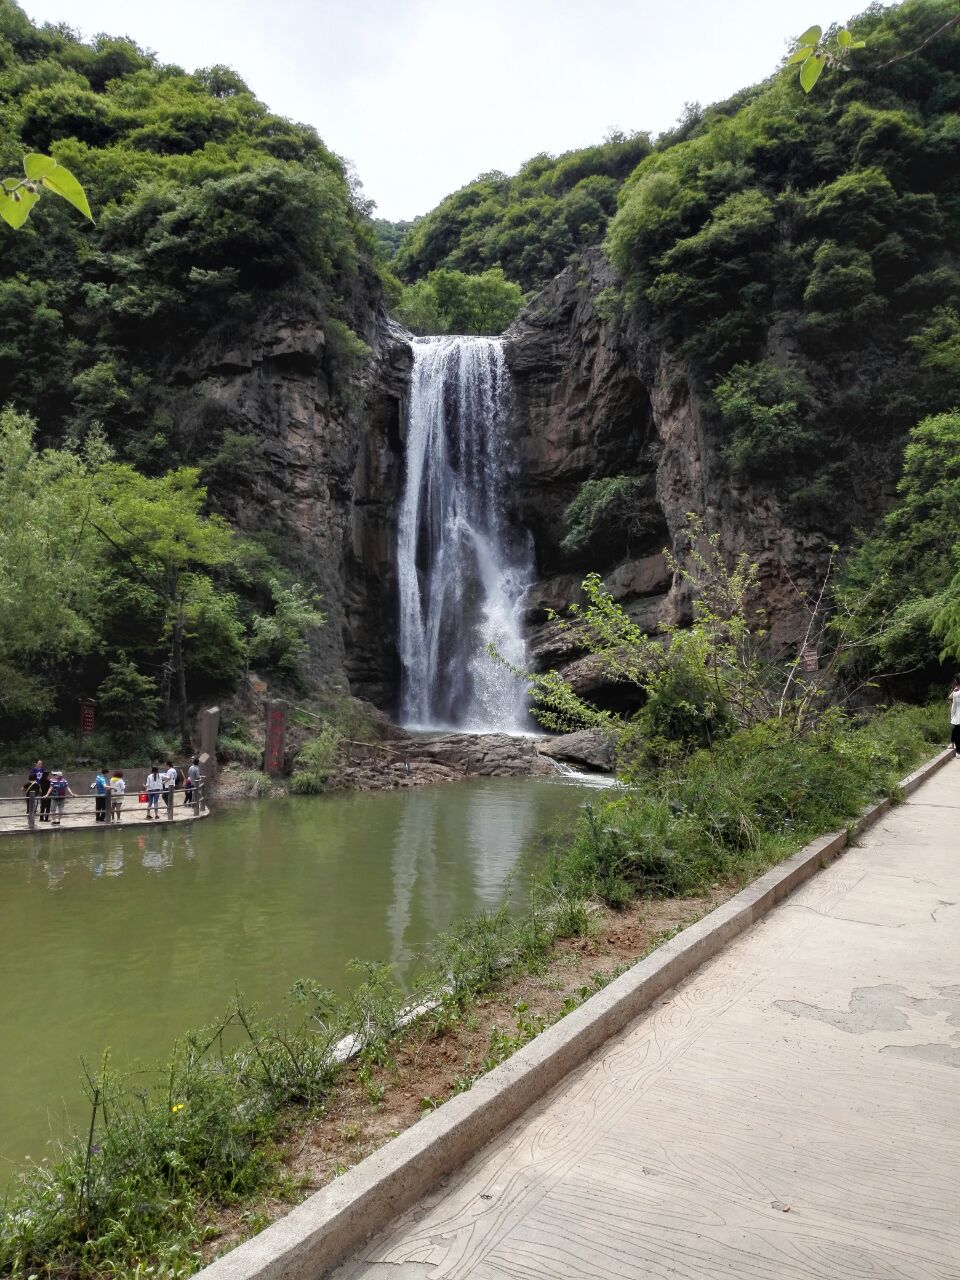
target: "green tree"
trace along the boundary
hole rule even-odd
[[[135,741],[145,732],[155,727],[161,700],[157,694],[155,680],[142,674],[122,651],[109,663],[107,676],[97,690],[96,698],[99,716],[113,729],[118,739],[126,745]]]
[[[184,644],[190,634],[201,634],[208,623],[216,624],[228,643],[218,646],[219,660],[227,670],[243,657],[235,601],[226,600],[217,591],[207,571],[223,565],[231,556],[234,535],[222,519],[201,513],[207,496],[195,469],[181,468],[159,477],[143,476],[127,464],[109,463],[101,468],[96,479],[96,505],[91,516],[92,525],[108,546],[117,569],[128,576],[136,592],[147,594],[142,613],[149,624],[158,615],[160,627],[155,646],[168,643],[180,733],[184,750],[190,750]]]
[[[492,268],[478,275],[444,268],[430,272],[425,279],[404,288],[394,312],[398,320],[418,334],[500,334],[515,319],[523,304],[523,296],[519,285],[506,279],[501,268]]]
[[[734,469],[741,472],[782,477],[788,475],[802,453],[816,442],[806,425],[810,413],[812,396],[810,385],[802,372],[766,360],[757,363],[736,365],[714,388],[713,396],[730,433],[727,454]]]
[[[864,540],[851,555],[837,592],[840,603],[848,615],[859,614],[857,631],[862,647],[862,664],[901,671],[930,666],[938,657],[960,660],[960,455],[960,409],[921,420],[909,436],[897,498],[877,534]]]
[[[0,415],[0,706],[5,716],[39,719],[51,709],[58,686],[58,665],[95,647],[98,634],[90,613],[102,593],[104,576],[89,518],[91,499],[88,471],[82,459],[70,452],[49,450],[39,453],[34,446],[35,423],[7,408]]]
[[[255,613],[251,621],[248,654],[251,661],[262,662],[288,675],[295,674],[298,661],[306,650],[308,632],[323,625],[326,616],[318,609],[319,597],[311,594],[299,582],[286,587],[276,578],[270,578],[269,585],[273,608],[270,614]]]

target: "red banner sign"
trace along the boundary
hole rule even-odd
[[[82,735],[89,734],[93,732],[95,724],[95,703],[91,700],[85,700],[81,702],[80,713],[80,731]]]

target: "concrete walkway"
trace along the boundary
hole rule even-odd
[[[335,1274],[342,1280],[630,1280],[636,1277],[706,1280],[960,1280],[960,762],[950,762],[850,850],[651,1010],[510,1129]]]

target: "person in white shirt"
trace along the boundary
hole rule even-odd
[[[173,819],[173,814],[174,796],[177,780],[177,768],[168,760],[163,775],[163,792],[167,810],[167,815],[168,819]]]
[[[953,687],[949,695],[951,706],[951,742],[956,758],[960,758],[960,675],[954,679]]]
[[[158,764],[154,764],[147,776],[144,785],[144,790],[147,796],[147,811],[145,816],[147,820],[159,818],[158,806],[160,794],[163,788],[163,777],[160,772]]]
[[[122,820],[121,816],[126,784],[122,770],[115,770],[110,778],[110,821],[120,824]]]

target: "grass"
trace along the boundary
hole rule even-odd
[[[345,1067],[336,1049],[347,1036],[360,1057],[355,1069],[372,1108],[383,1099],[377,1072],[392,1061],[411,1024],[404,1017],[409,1000],[384,966],[360,964],[358,989],[344,1001],[309,980],[296,984],[287,1015],[269,1020],[237,1001],[216,1026],[185,1036],[162,1069],[117,1075],[106,1061],[87,1077],[90,1125],[64,1142],[56,1158],[28,1167],[9,1193],[0,1221],[0,1275],[65,1280],[148,1275],[169,1280],[197,1271],[217,1212],[230,1205],[247,1206],[243,1219],[249,1235],[260,1220],[258,1197],[293,1198],[297,1191],[279,1155],[284,1136],[320,1112]],[[942,708],[898,708],[859,728],[828,715],[817,732],[799,740],[773,724],[742,732],[612,797],[589,805],[568,846],[555,853],[523,916],[485,911],[439,938],[425,960],[412,1002],[430,1006],[416,1024],[417,1034],[433,1036],[469,1017],[478,1000],[522,973],[540,972],[560,939],[587,936],[592,927],[591,899],[619,908],[636,898],[691,897],[728,882],[743,883],[822,832],[846,825],[871,800],[896,793],[898,779],[942,741]],[[495,1028],[477,1073],[491,1069],[544,1028],[542,1017],[517,1004],[509,1028]],[[597,986],[592,982],[566,1001],[567,1012]],[[423,1108],[432,1109],[441,1098],[423,1095]],[[465,1072],[462,1089],[475,1077]]]
[[[736,734],[662,772],[638,780],[637,785],[611,799],[589,806],[569,848],[557,853],[549,870],[549,881],[570,895],[599,898],[612,906],[622,906],[637,897],[682,896],[700,893],[714,884],[731,879],[745,883],[820,833],[844,827],[867,803],[883,795],[894,796],[903,771],[927,756],[943,739],[941,707],[896,708],[857,729],[838,716],[825,716],[816,732],[797,738],[780,723],[764,723]]]

